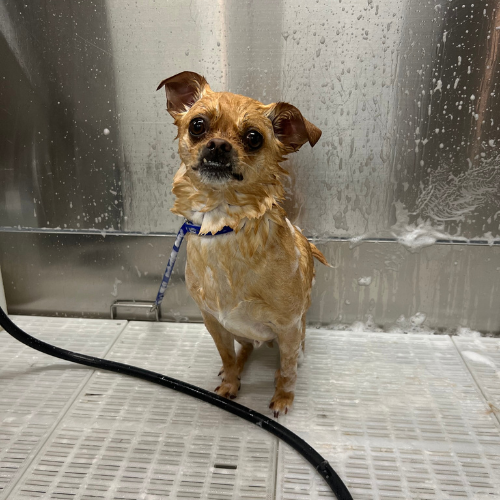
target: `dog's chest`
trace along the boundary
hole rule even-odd
[[[231,234],[202,238],[190,238],[188,242],[188,259],[186,271],[186,282],[191,294],[202,310],[211,314],[229,331],[237,335],[259,342],[270,340],[275,337],[274,333],[262,320],[259,313],[259,306],[255,304],[254,295],[259,286],[261,267],[252,261],[244,258],[240,253],[234,239],[237,235]]]

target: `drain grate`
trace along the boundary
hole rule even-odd
[[[21,344],[1,331],[2,347],[0,354],[0,495],[15,479],[35,454],[70,404],[73,398],[92,374],[89,370],[37,352]],[[80,319],[23,317],[15,316],[11,318],[23,329],[45,341],[64,348],[103,357],[119,333],[127,323],[123,321],[105,321]]]
[[[139,380],[106,372],[96,371],[15,491],[15,498],[59,498],[154,499],[175,498],[220,500],[238,498],[270,500],[274,498],[277,451],[276,439],[236,417],[185,396]],[[131,323],[115,344],[108,358],[162,372],[212,390],[218,385],[219,358],[211,337],[198,325]],[[254,362],[255,367],[241,398],[247,405],[261,400],[261,406],[268,404],[269,393],[272,389],[276,352],[265,350]]]
[[[449,337],[411,336],[392,334],[363,334],[352,332],[313,331],[307,338],[305,361],[300,373],[294,412],[286,417],[285,425],[302,436],[330,461],[347,483],[355,499],[397,499],[500,498],[500,430],[482,398]],[[299,499],[334,498],[314,471],[287,446],[280,444],[278,495],[279,500]]]
[[[307,336],[305,360],[299,371],[295,405],[291,413],[280,420],[321,452],[347,483],[356,500],[399,500],[500,499],[500,425],[476,385],[476,381],[489,401],[497,402],[498,391],[497,358],[500,340],[480,339],[484,346],[457,343],[459,349],[487,356],[492,362],[486,365],[475,355],[465,364],[449,336],[416,336],[311,330]],[[57,377],[42,382],[32,394],[36,416],[31,423],[40,425],[48,415],[52,419],[42,435],[50,434],[42,448],[30,427],[21,428],[15,445],[9,440],[9,454],[25,448],[39,451],[28,467],[26,458],[21,464],[25,472],[13,489],[0,498],[35,499],[107,500],[112,499],[313,500],[334,498],[317,473],[293,451],[268,434],[231,415],[183,395],[133,378],[82,368],[54,368],[45,364],[31,380],[56,373]],[[218,384],[219,357],[212,340],[202,325],[136,322],[127,325],[106,357],[161,372],[211,390]],[[243,377],[239,402],[269,415],[267,407],[274,390],[273,379],[278,362],[277,349],[263,347],[252,355]],[[2,408],[14,412],[22,411],[27,384],[17,395],[10,388],[31,374],[30,358],[23,358],[18,366],[0,371],[0,386],[11,398],[2,400]],[[85,353],[111,344],[103,336],[112,322],[104,322],[99,334],[79,335],[66,341],[90,342],[70,347]],[[81,377],[93,373],[89,379],[80,378],[76,385],[68,382],[66,396],[45,398],[70,372]],[[1,361],[16,357],[14,350],[0,353]],[[40,324],[50,319],[37,319],[40,323],[27,329],[41,331]],[[52,340],[66,347],[60,335]],[[0,435],[5,436],[7,427],[2,423]]]

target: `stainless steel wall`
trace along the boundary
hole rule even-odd
[[[165,109],[164,94],[154,92],[160,79],[188,68],[205,74],[213,88],[247,94],[267,102],[288,99],[325,132],[317,148],[305,148],[291,159],[290,197],[287,207],[292,218],[310,234],[332,236],[381,235],[397,222],[395,206],[402,206],[413,222],[427,220],[453,233],[478,238],[489,232],[499,237],[500,183],[498,152],[498,48],[500,16],[498,0],[456,1],[364,0],[311,2],[255,0],[251,2],[194,0],[150,1],[109,0],[95,3],[57,0],[47,0],[29,4],[20,0],[0,0],[2,136],[0,155],[1,195],[0,224],[6,226],[93,228],[118,228],[135,231],[174,231],[179,221],[168,212],[172,202],[170,185],[178,163],[174,128]]]
[[[378,325],[387,329],[397,328],[404,331],[428,329],[454,329],[464,327],[485,332],[500,333],[500,246],[451,244],[432,245],[412,253],[397,242],[367,242],[354,247],[348,241],[331,241],[318,245],[336,269],[329,269],[317,264],[317,274],[308,321],[311,325],[336,326],[361,321],[369,326]],[[111,304],[118,300],[154,300],[173,243],[174,237],[125,235],[75,234],[58,232],[42,233],[16,231],[2,234],[0,241],[0,260],[10,312],[29,314],[109,317]],[[182,248],[162,306],[163,319],[174,321],[201,321],[199,310],[188,294],[184,280],[185,248]],[[117,311],[120,317],[153,320],[154,316],[122,308]]]
[[[158,81],[187,68],[204,74],[214,89],[243,93],[266,102],[284,100],[294,103],[324,134],[315,149],[305,147],[289,160],[288,214],[308,235],[328,239],[340,237],[390,238],[408,243],[412,238],[461,237],[492,241],[500,239],[500,190],[498,64],[500,0],[423,0],[338,0],[298,1],[176,0],[162,1],[103,0],[98,2],[0,0],[0,227],[116,230],[173,233],[180,221],[168,211],[173,202],[169,187],[178,164],[174,128],[165,109],[164,94],[154,92]],[[17,257],[0,232],[3,268]],[[461,272],[482,274],[488,268],[483,261],[471,259]],[[34,240],[32,260],[45,253],[48,240]],[[139,269],[143,265],[140,253],[135,256]]]
[[[109,31],[109,13],[106,5],[87,2],[25,2],[8,0],[0,2],[0,208],[0,226],[92,228],[119,227],[123,214],[121,179],[122,165],[117,125],[119,112],[116,99],[116,82]],[[103,135],[105,127],[114,132],[108,136]]]

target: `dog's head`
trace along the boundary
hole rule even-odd
[[[273,184],[279,181],[279,173],[283,172],[278,165],[284,155],[296,151],[308,141],[313,147],[321,136],[321,131],[305,119],[296,107],[282,102],[266,105],[247,97],[225,92],[213,92],[204,77],[192,72],[183,72],[161,82],[158,89],[165,87],[167,100],[167,109],[174,119],[178,128],[179,154],[186,168],[186,173],[199,186],[203,184],[216,189],[233,186],[241,188],[246,185],[247,189],[253,184]]]

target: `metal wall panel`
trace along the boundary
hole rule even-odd
[[[117,300],[154,300],[175,239],[167,237],[129,236],[103,236],[99,234],[86,234],[14,232],[0,234],[0,259],[9,313],[98,317],[110,317],[110,305]],[[184,283],[185,248],[182,248],[169,285],[168,295],[162,309],[164,319],[172,320],[197,321],[201,316],[194,302],[189,296]],[[141,314],[140,319],[155,319],[154,315]],[[131,311],[118,311],[130,315]]]
[[[110,228],[146,232],[174,232],[179,220],[168,212],[172,205],[171,180],[179,163],[172,120],[166,112],[164,93],[154,91],[159,80],[188,68],[205,74],[213,88],[247,94],[265,102],[287,99],[323,130],[323,138],[313,150],[307,146],[291,157],[288,208],[290,217],[312,236],[386,236],[402,213],[413,223],[429,222],[451,233],[477,238],[487,234],[499,237],[500,179],[498,153],[498,82],[499,0],[458,1],[362,0],[275,1],[187,0],[154,1],[108,0],[95,3],[58,0],[46,0],[29,5],[23,0],[0,0],[0,92],[3,139],[0,149],[0,225],[31,227]]]
[[[107,8],[104,3],[52,1],[27,3],[15,0],[0,1],[0,225],[6,226],[78,228],[118,228],[123,214],[120,174],[121,163],[117,122],[119,113],[116,101],[116,87]],[[113,132],[105,136],[105,128]]]
[[[498,246],[435,246],[414,254],[394,242],[444,234],[491,241],[500,239],[500,191],[498,63],[500,0],[425,0],[338,0],[298,1],[177,0],[161,1],[103,0],[99,2],[0,0],[0,227],[116,230],[146,233],[175,233],[180,221],[168,211],[174,202],[169,188],[179,163],[174,126],[165,109],[164,93],[154,91],[159,80],[187,69],[205,74],[214,89],[242,93],[267,102],[285,100],[294,103],[324,134],[314,150],[306,146],[289,160],[286,210],[307,235],[325,239],[357,237],[390,238],[394,243],[366,243],[351,250],[348,243],[329,241],[324,250],[341,265],[333,273],[320,270],[310,322],[357,321],[372,313],[376,322],[386,324],[423,310],[432,326],[465,326],[498,332]],[[0,250],[8,300],[14,312],[104,315],[113,299],[153,297],[171,240],[127,236],[0,234]],[[174,299],[166,317],[200,318],[181,285],[182,273],[174,280]],[[358,287],[357,278],[372,276],[370,287]]]
[[[498,150],[499,130],[498,115],[500,100],[498,89],[499,81],[500,1],[465,2],[455,0],[447,2],[408,2],[400,49],[400,62],[396,81],[398,104],[397,128],[395,132],[395,153],[393,165],[395,200],[405,207],[411,222],[427,221],[451,234],[473,238],[485,235],[499,238],[500,210],[500,160]]]
[[[317,275],[308,320],[309,325],[326,325],[351,324],[358,321],[387,328],[412,328],[412,320],[416,325],[436,329],[465,327],[486,332],[500,333],[500,245],[441,244],[423,248],[413,253],[396,242],[366,242],[353,248],[348,241],[330,241],[318,245],[335,269],[316,264]],[[154,236],[11,232],[0,234],[0,260],[10,313],[29,314],[109,317],[110,305],[117,300],[154,300],[174,241],[174,237]],[[201,321],[199,310],[188,294],[184,281],[185,247],[181,249],[162,307],[163,318],[172,321]],[[134,311],[120,309],[118,313],[127,318],[155,319],[145,314],[135,315]]]

